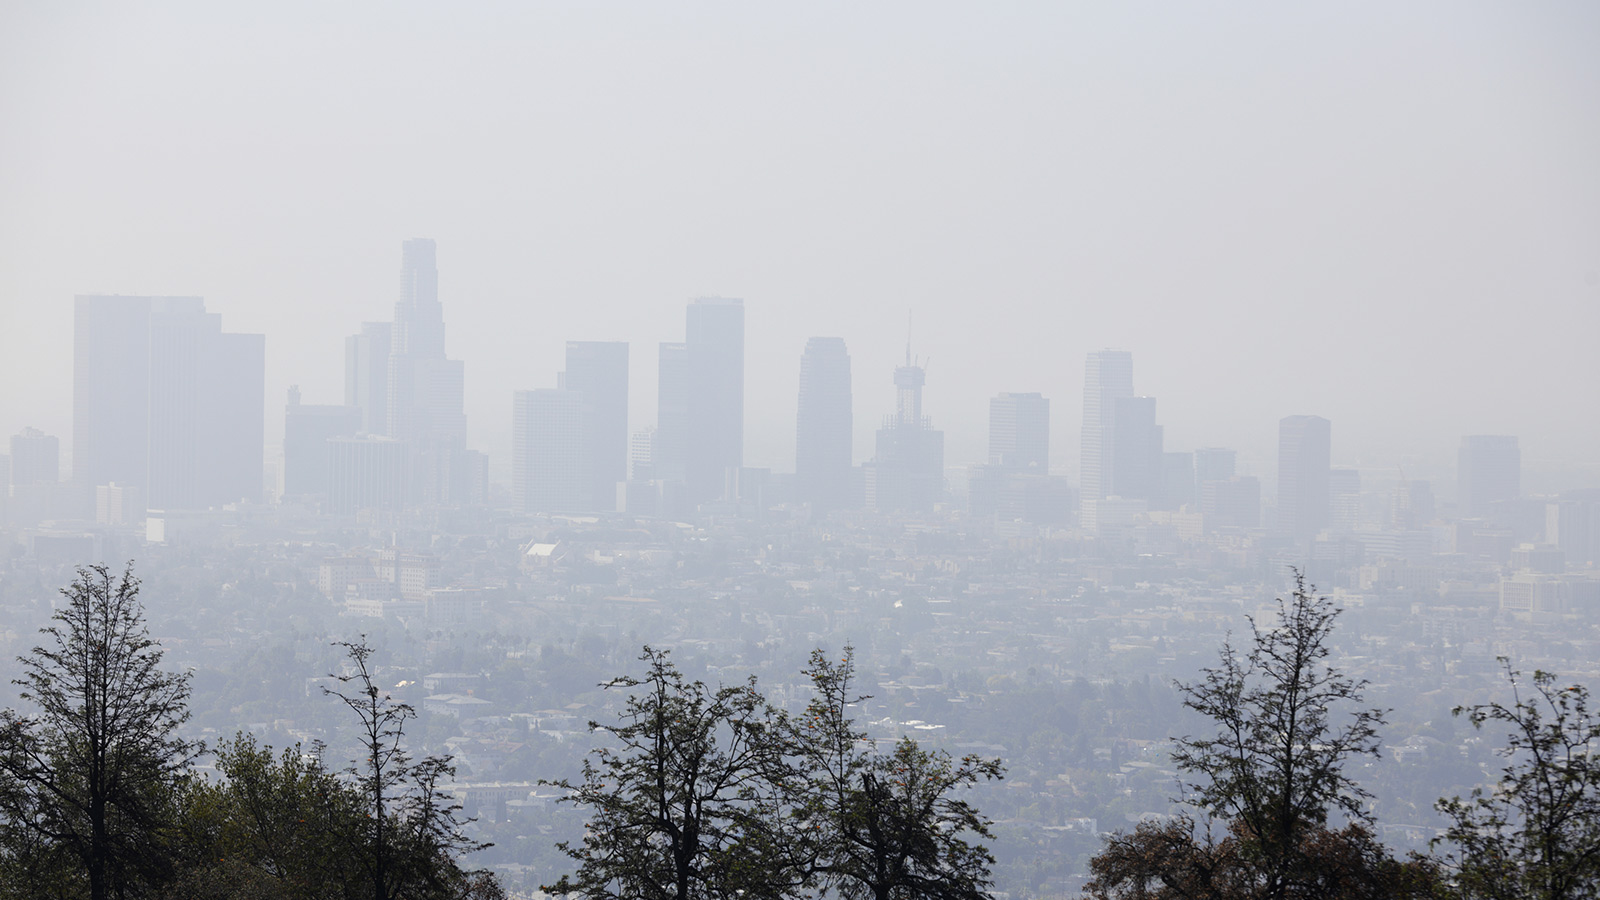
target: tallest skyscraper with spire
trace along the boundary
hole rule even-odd
[[[444,358],[445,329],[441,305],[438,298],[438,276],[435,241],[420,238],[403,241],[402,248],[401,294],[396,304],[394,352],[413,354],[418,357]]]
[[[430,239],[411,239],[402,244],[401,295],[397,303],[390,348],[387,431],[390,436],[411,442],[419,452],[444,451],[464,446],[465,434],[463,362],[445,358],[445,328],[438,293],[438,277],[435,242]],[[425,488],[419,500],[446,499]]]
[[[361,427],[366,433],[404,442],[404,505],[433,504],[454,505],[482,500],[483,457],[465,449],[464,363],[446,358],[444,318],[439,297],[436,246],[432,239],[419,238],[403,241],[400,287],[393,323],[368,323],[347,341],[346,402],[361,409]]]
[[[472,480],[465,450],[464,369],[462,361],[445,358],[445,329],[439,296],[435,241],[419,238],[402,243],[401,295],[397,303],[390,350],[388,397],[388,435],[409,443],[411,502],[425,504],[453,504],[470,501]]]

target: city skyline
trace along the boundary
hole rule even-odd
[[[431,388],[423,393],[431,398],[429,405],[443,404],[440,430],[457,453],[462,452],[465,430],[460,415],[449,410],[461,408],[449,395],[459,395],[463,362],[444,359],[444,319],[437,293],[436,243],[430,239],[408,239],[402,243],[402,297],[395,307],[396,323],[363,323],[360,332],[345,339],[345,405],[306,404],[298,385],[290,386],[287,415],[282,454],[267,475],[276,469],[278,490],[293,496],[298,493],[288,448],[295,444],[294,422],[319,420],[323,424],[309,426],[318,439],[359,434],[394,437],[390,432],[402,430],[407,400],[389,387],[417,358],[444,364],[445,390]],[[1122,409],[1122,416],[1107,415],[1104,436],[1099,438],[1094,415],[1086,415],[1079,431],[1081,448],[1103,441],[1104,460],[1119,472],[1107,472],[1104,496],[1143,500],[1150,509],[1173,509],[1182,503],[1196,503],[1200,501],[1199,486],[1206,478],[1195,474],[1195,452],[1205,453],[1207,448],[1163,453],[1163,427],[1156,419],[1155,398],[1132,395],[1132,354],[1121,350],[1100,350],[1087,355],[1084,409],[1093,410],[1096,398],[1114,413]],[[658,429],[661,414],[643,424],[629,418],[627,394],[629,343],[616,341],[566,341],[566,370],[556,374],[557,391],[569,390],[568,381],[575,371],[579,384],[588,384],[590,395],[606,394],[604,423],[584,426],[594,433],[584,439],[588,457],[606,459],[600,466],[585,460],[583,478],[593,482],[581,492],[582,502],[570,501],[564,505],[576,509],[609,509],[614,487],[627,478],[627,459],[632,436],[643,428]],[[728,362],[701,364],[702,371],[696,374],[688,367],[690,357],[685,355],[680,379],[687,394],[674,402],[687,405],[690,386],[727,385],[733,390],[720,402],[743,418],[743,378],[729,375],[742,365],[743,300],[700,299],[690,301],[687,307],[691,329],[697,329],[701,346],[715,340],[732,341],[731,350],[721,351]],[[990,399],[989,454],[992,463],[995,452],[997,404],[1006,403],[1005,409],[1030,398],[1048,408],[1049,399],[1038,393],[1003,392]],[[522,483],[526,476],[518,474],[516,442],[505,460],[493,460],[491,479],[509,486]],[[705,472],[738,469],[744,441],[735,448],[729,443],[734,433],[743,431],[737,424],[721,440],[727,447],[721,452],[729,458],[721,463],[704,463]],[[1461,437],[1462,448],[1455,467],[1456,483],[1465,484],[1467,479],[1467,447],[1475,442],[1508,440],[1515,449],[1517,437],[1478,436]],[[1189,485],[1181,490],[1182,502],[1164,493],[1163,481],[1173,476],[1168,467],[1182,461]],[[133,298],[178,312],[204,311],[198,298],[157,299]],[[1101,476],[1080,468],[1075,472],[1065,471],[1059,456],[1051,456],[1051,464],[1042,474],[1075,475],[1074,484],[1080,488]],[[525,388],[513,393],[512,431],[520,442],[527,428],[516,423],[526,420]],[[656,477],[676,481],[688,481],[687,465],[679,472],[663,467],[659,444],[655,449]],[[914,395],[917,409],[908,414],[903,410],[893,416],[920,415],[921,381],[911,393],[901,389],[897,403],[903,405],[906,397]],[[377,419],[370,407],[375,404],[385,404],[384,431],[373,431],[368,423]],[[983,463],[945,462],[946,485],[966,467]],[[1277,474],[1280,492],[1284,483],[1284,439],[1280,427]],[[842,339],[832,338],[843,355],[846,398],[850,397],[848,353],[844,353]],[[720,496],[721,488],[706,483],[699,486],[700,502]],[[706,315],[723,315],[718,309],[735,313],[726,325],[706,325]],[[408,505],[430,503],[424,488],[412,487]],[[408,477],[415,479],[426,464],[413,461],[406,466]],[[470,467],[483,464],[484,457],[478,455],[476,464],[469,461],[468,472],[456,479],[481,479],[482,474],[471,474]],[[687,355],[689,344],[664,342],[661,346]],[[94,341],[95,329],[80,329],[79,342]],[[924,372],[922,365],[910,368],[910,356],[897,372]],[[119,483],[141,489],[140,479],[125,476]],[[684,428],[685,434],[709,435],[711,428]],[[1049,430],[1029,439],[1048,447]],[[1226,451],[1230,463],[1236,467],[1239,451],[1229,447]],[[676,415],[688,423],[689,407],[684,405]],[[1264,495],[1269,504],[1276,503],[1281,494],[1276,492]],[[874,456],[852,459],[854,465],[873,462]],[[594,403],[585,400],[589,407],[586,417],[595,416]],[[115,389],[127,392],[130,383],[126,379]],[[208,318],[214,331],[219,317],[213,314]],[[1515,468],[1521,473],[1520,453],[1515,456]],[[324,473],[312,477],[320,484],[328,476]],[[97,298],[78,298],[80,306]],[[1006,412],[1007,422],[1015,418],[1015,412]],[[1134,443],[1141,447],[1136,453],[1128,447]],[[100,355],[108,355],[109,348],[100,348]],[[102,483],[118,479],[107,477],[98,480]],[[700,418],[712,415],[702,408]],[[440,416],[429,411],[429,421]],[[410,331],[418,337],[405,338]],[[667,402],[663,394],[657,403]]]
[[[268,406],[298,383],[308,405],[340,402],[343,337],[393,315],[394,242],[418,234],[438,240],[452,357],[464,360],[468,441],[504,466],[510,448],[509,389],[548,382],[571,339],[628,341],[632,427],[653,417],[657,343],[676,337],[686,299],[713,294],[747,299],[748,464],[791,468],[796,359],[809,335],[841,336],[854,357],[855,459],[867,459],[911,306],[930,366],[930,409],[947,433],[952,466],[984,459],[987,400],[998,392],[1038,392],[1053,399],[1055,469],[1076,471],[1083,354],[1111,346],[1139,356],[1141,392],[1160,398],[1168,447],[1235,446],[1251,472],[1270,476],[1278,418],[1312,408],[1339,424],[1338,463],[1450,470],[1461,434],[1518,434],[1529,471],[1589,464],[1600,424],[1583,415],[1600,373],[1585,337],[1600,330],[1599,124],[1589,113],[1600,94],[1600,10],[1578,5],[1527,10],[1429,2],[1389,16],[1295,7],[1235,18],[1189,9],[1146,18],[1127,10],[1021,7],[980,16],[951,7],[863,9],[846,30],[825,10],[637,11],[621,23],[594,10],[489,6],[479,16],[416,10],[378,22],[353,10],[325,10],[318,30],[263,9],[190,17],[173,7],[8,9],[0,32],[4,175],[0,177],[0,430],[69,434],[71,297],[95,292],[200,295],[237,330],[268,335]],[[282,417],[267,413],[268,444],[281,443]]]
[[[423,358],[424,393],[433,396],[435,405],[442,400],[437,429],[452,446],[471,446],[464,414],[457,412],[462,404],[448,395],[463,396],[467,379],[463,376],[463,360],[444,358],[444,307],[439,301],[435,241],[429,237],[402,241],[402,299],[393,306],[396,322],[362,322],[357,332],[344,337],[341,371],[345,404],[362,408],[361,429],[373,434],[395,436],[393,432],[418,428],[417,424],[405,424],[406,417],[418,417],[404,394],[397,394],[393,386],[401,377],[418,378],[412,357]],[[1376,461],[1347,455],[1336,459],[1342,463],[1386,467],[1402,460],[1434,466],[1430,471],[1442,479],[1455,470],[1455,453],[1442,453],[1436,445],[1430,457],[1416,448],[1384,454]],[[984,434],[975,428],[962,430],[955,442],[964,456],[947,460],[947,472],[955,473],[971,465],[981,464],[985,456]],[[1250,440],[1233,440],[1241,464],[1257,474],[1275,473],[1275,449],[1252,445]],[[659,427],[659,382],[650,394],[658,403],[641,411],[638,393],[629,387],[626,426],[629,434],[644,427]],[[289,442],[283,428],[284,419],[272,413],[273,403],[267,402],[265,432],[279,440],[266,442],[266,459],[282,467],[284,448]],[[793,448],[774,465],[771,433],[753,435],[745,428],[745,451],[752,445],[768,447],[762,468],[793,472]],[[1083,458],[1055,448],[1050,456],[1050,472],[1081,477]],[[489,455],[488,462],[495,479],[509,484],[514,463],[510,444]],[[1131,356],[1127,350],[1093,350],[1083,383],[1083,410],[1089,410],[1094,360],[1104,356],[1125,359]],[[856,465],[873,459],[873,452],[857,428],[851,455]],[[621,346],[631,355],[631,342],[614,340],[566,341],[569,363],[571,347]],[[1556,462],[1549,470],[1565,477],[1584,470],[1580,461]],[[1076,449],[1083,450],[1089,433],[1081,427],[1073,434],[1065,435]],[[743,301],[691,300],[689,310],[699,304],[725,302],[743,309]],[[409,348],[407,322],[416,319],[408,328],[419,335],[416,352]],[[702,383],[728,382],[701,372],[696,378]],[[1058,448],[1065,443],[1059,433],[1063,426],[1059,421],[1052,428]],[[659,348],[682,350],[686,343],[659,342]],[[1113,405],[1123,402],[1123,395],[1106,395],[1102,402]],[[64,464],[72,459],[70,439],[62,446]],[[1154,425],[1157,449],[1160,453],[1162,425]],[[623,433],[614,412],[612,433]],[[1149,397],[1131,397],[1135,404],[1154,401]],[[1533,460],[1534,470],[1551,460]],[[304,394],[297,380],[290,387]],[[637,370],[631,373],[630,384],[639,377]],[[1019,393],[1001,390],[999,396]],[[855,418],[867,415],[857,408]],[[1159,472],[1149,476],[1157,484]],[[383,422],[376,431],[371,422]],[[1600,480],[1600,469],[1591,474]],[[1119,372],[1115,377],[1126,380],[1126,376]],[[1132,389],[1119,387],[1113,393]],[[490,416],[491,422],[505,418]],[[615,460],[607,469],[617,468]]]

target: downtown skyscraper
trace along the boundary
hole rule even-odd
[[[285,497],[328,496],[331,479],[331,452],[327,442],[333,439],[353,436],[362,432],[362,409],[354,405],[315,405],[302,403],[298,385],[290,387],[284,420],[282,492]]]
[[[1331,423],[1320,416],[1296,415],[1281,419],[1279,433],[1277,530],[1300,541],[1309,541],[1329,524]]]
[[[1101,473],[1107,496],[1156,504],[1163,496],[1163,427],[1156,422],[1156,398],[1145,396],[1122,396],[1111,400],[1110,433],[1110,467]]]
[[[389,366],[393,329],[392,322],[368,322],[362,324],[362,332],[346,337],[345,375],[345,405],[359,409],[360,415],[359,431],[370,435],[388,435],[388,398]]]
[[[690,423],[690,372],[688,346],[683,342],[662,342],[658,349],[658,424],[653,446],[651,465],[652,479],[681,485],[685,481]]]
[[[459,471],[465,454],[464,369],[462,362],[445,357],[445,326],[439,299],[435,241],[429,239],[411,239],[402,244],[401,296],[396,305],[389,361],[387,434],[410,444],[412,460],[413,500],[422,503],[460,502],[467,484]]]
[[[1115,404],[1118,399],[1133,397],[1133,365],[1130,351],[1104,350],[1088,354],[1085,370],[1081,451],[1080,499],[1086,504],[1112,496],[1112,473],[1114,462],[1114,426]]]
[[[853,474],[853,412],[851,362],[844,340],[837,337],[811,337],[802,356],[797,411],[795,480],[799,500],[810,504],[816,514],[851,506]]]
[[[591,509],[608,510],[615,508],[617,484],[627,480],[629,441],[628,417],[629,346],[626,342],[568,341],[565,348],[565,370],[559,377],[558,388],[580,394],[589,413],[585,428],[589,456],[588,473],[590,483],[586,490]]]
[[[990,399],[988,453],[989,465],[1047,474],[1049,467],[1049,400],[1038,393],[1002,393]]]
[[[264,466],[265,336],[222,332],[220,315],[206,312],[202,298],[86,295],[75,298],[73,482],[91,488],[113,484],[142,492],[146,508],[170,510],[206,508],[261,498]]]
[[[1458,452],[1457,481],[1457,499],[1459,516],[1463,518],[1482,518],[1492,515],[1496,503],[1514,500],[1521,496],[1521,455],[1517,437],[1505,435],[1470,435],[1462,438]]]
[[[682,485],[683,499],[691,506],[725,497],[730,473],[743,465],[744,383],[744,307],[741,299],[699,298],[687,304],[685,342],[660,344],[658,426],[656,437],[655,479]]]
[[[689,367],[689,424],[685,463],[686,484],[692,501],[699,502],[723,497],[728,473],[743,466],[744,418],[744,344],[745,332],[743,300],[701,297],[688,304],[686,319],[686,343]]]
[[[513,503],[520,512],[588,512],[598,508],[594,492],[592,429],[595,410],[583,392],[544,388],[513,392],[512,455]],[[614,499],[605,508],[614,507]]]
[[[368,438],[382,436],[404,443],[403,451],[385,449],[386,471],[394,467],[386,460],[396,452],[404,453],[404,505],[455,505],[482,501],[486,485],[486,463],[482,454],[465,449],[464,363],[445,357],[445,326],[439,294],[435,241],[421,238],[402,242],[401,288],[393,323],[368,323],[346,341],[346,404],[360,408],[360,426]],[[382,508],[392,509],[395,503],[386,499]]]
[[[512,490],[515,509],[532,513],[569,512],[606,512],[616,510],[628,477],[629,449],[628,412],[629,346],[626,342],[568,341],[565,347],[565,369],[556,375],[556,387],[514,391],[512,415]]]
[[[1007,392],[996,395],[989,402],[988,463],[969,468],[967,482],[968,513],[979,518],[995,517],[997,521],[1011,523],[1021,521],[1042,524],[1066,524],[1074,515],[1073,494],[1065,478],[1049,475],[1049,399],[1038,393]]]
[[[866,504],[876,512],[928,512],[944,497],[944,433],[932,427],[931,419],[922,413],[922,396],[927,370],[913,359],[908,345],[905,364],[895,368],[893,378],[896,389],[896,407],[876,433],[876,455],[865,467]]]

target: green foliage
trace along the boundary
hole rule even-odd
[[[183,845],[187,852],[183,876],[169,893],[173,896],[255,896],[316,900],[356,896],[363,879],[350,849],[366,826],[362,797],[324,767],[318,752],[306,753],[298,746],[284,749],[278,758],[248,735],[239,735],[218,747],[216,766],[223,780],[197,782],[183,796]]]
[[[1251,619],[1252,647],[1244,655],[1225,642],[1218,666],[1207,669],[1201,682],[1179,686],[1186,706],[1216,724],[1213,736],[1180,738],[1173,760],[1195,780],[1183,784],[1191,801],[1227,831],[1223,838],[1200,832],[1189,818],[1141,826],[1132,833],[1114,835],[1092,863],[1091,895],[1102,898],[1326,898],[1424,895],[1438,887],[1433,867],[1425,862],[1397,863],[1371,838],[1365,801],[1371,796],[1343,770],[1352,758],[1377,755],[1385,710],[1360,708],[1365,682],[1352,679],[1327,663],[1330,635],[1339,610],[1296,575],[1296,588],[1289,602],[1280,599],[1276,626],[1264,629]],[[1341,812],[1351,824],[1337,832],[1327,827],[1331,811]]]
[[[371,802],[360,783],[344,779],[324,766],[320,749],[287,748],[277,756],[247,735],[239,735],[219,748],[217,766],[223,780],[197,783],[183,796],[183,845],[187,851],[186,865],[168,897],[256,897],[289,900],[351,900],[376,896],[375,858],[387,859],[385,890],[390,897],[437,898],[498,897],[498,890],[483,873],[465,872],[437,843],[418,839],[415,824],[391,810],[382,833],[372,827]],[[379,849],[370,843],[380,832],[390,845]]]
[[[1519,675],[1503,658],[1501,662],[1513,690],[1511,706],[1495,703],[1454,709],[1479,729],[1492,722],[1509,727],[1500,782],[1491,792],[1476,788],[1468,799],[1456,797],[1438,802],[1438,807],[1452,822],[1442,842],[1454,846],[1444,859],[1453,867],[1463,897],[1496,900],[1571,900],[1600,896],[1600,761],[1593,755],[1600,738],[1600,718],[1589,706],[1589,691],[1579,684],[1558,688],[1553,673],[1535,671],[1531,695],[1522,696]]]
[[[644,649],[645,677],[617,679],[608,685],[632,690],[617,726],[590,725],[616,741],[591,755],[580,782],[552,781],[591,816],[582,845],[560,844],[579,869],[546,890],[597,900],[693,900],[716,897],[795,897],[820,888],[843,897],[882,900],[923,897],[967,900],[984,895],[993,859],[978,839],[989,839],[988,820],[952,791],[1001,775],[999,762],[923,750],[910,740],[899,741],[892,754],[879,754],[854,727],[847,711],[851,703],[852,653],[836,665],[818,650],[806,672],[817,692],[803,717],[795,722],[768,704],[754,683],[713,689],[684,677],[662,652]]]
[[[1341,829],[1314,828],[1298,830],[1293,877],[1274,883],[1263,880],[1258,844],[1237,820],[1221,839],[1199,833],[1195,822],[1185,816],[1141,824],[1131,833],[1116,833],[1090,864],[1094,878],[1086,890],[1094,898],[1122,897],[1143,900],[1238,900],[1261,897],[1302,898],[1309,900],[1417,900],[1448,896],[1438,867],[1425,859],[1395,860],[1364,825],[1353,823]]]
[[[345,772],[352,784],[361,818],[345,831],[353,835],[346,848],[360,868],[375,900],[457,897],[473,877],[461,871],[455,861],[460,855],[488,847],[465,836],[459,806],[440,786],[456,773],[448,757],[430,756],[415,760],[405,742],[405,726],[417,715],[411,706],[397,701],[376,683],[372,666],[373,650],[364,639],[336,644],[346,650],[347,672],[332,676],[341,683],[341,689],[324,689],[325,694],[338,699],[355,714],[363,759],[353,760]]]
[[[177,730],[188,718],[189,677],[161,670],[162,650],[148,635],[131,566],[117,579],[106,566],[79,568],[76,580],[61,592],[66,601],[42,633],[48,640],[21,658],[20,697],[38,709],[32,716],[0,711],[0,811],[4,820],[0,858],[1,878],[39,896],[77,894],[85,887],[93,900],[132,893],[170,877],[173,795],[201,747],[178,737]]]
[[[344,778],[324,767],[320,746],[305,754],[298,746],[277,755],[244,735],[220,746],[216,764],[223,778],[213,782],[189,774],[202,748],[176,733],[188,718],[189,678],[161,670],[162,649],[147,634],[131,568],[116,579],[104,566],[80,569],[41,645],[22,658],[21,694],[38,712],[0,711],[0,896],[51,898],[260,898],[264,900],[399,900],[489,900],[504,896],[492,876],[459,868],[459,854],[483,847],[462,835],[458,807],[440,789],[453,772],[446,758],[411,759],[402,738],[411,711],[376,688],[367,665],[371,652],[364,642],[344,645],[352,664],[339,697],[357,714],[368,759]]]
[[[631,690],[617,726],[590,723],[591,731],[607,731],[617,746],[600,748],[585,762],[581,780],[547,782],[570,791],[567,800],[591,810],[591,821],[581,845],[559,845],[579,867],[546,890],[601,900],[670,900],[774,894],[790,870],[775,859],[784,846],[770,830],[781,818],[774,786],[789,777],[784,767],[781,718],[751,683],[714,689],[685,678],[663,652],[646,647],[640,658],[648,667],[644,678],[619,677],[606,686]]]
[[[874,753],[865,733],[854,728],[847,708],[867,698],[853,696],[854,653],[848,647],[840,663],[833,663],[821,650],[813,651],[807,671],[816,692],[796,730],[793,748],[806,790],[796,801],[800,833],[811,837],[813,859],[810,865],[823,884],[847,899],[897,900],[916,897],[963,900],[985,896],[994,859],[986,847],[969,839],[990,839],[989,822],[970,803],[951,794],[976,782],[1003,777],[1000,761],[968,756],[957,761],[942,751],[927,752],[907,737],[897,742],[891,755]]]
[[[1196,794],[1199,805],[1216,815],[1242,822],[1268,852],[1291,856],[1299,828],[1324,825],[1332,808],[1357,821],[1366,821],[1365,801],[1371,796],[1343,771],[1349,758],[1379,753],[1378,728],[1384,721],[1383,709],[1351,709],[1344,724],[1334,724],[1335,711],[1360,704],[1366,682],[1354,680],[1325,662],[1330,652],[1327,642],[1339,611],[1326,597],[1317,597],[1299,576],[1291,602],[1280,601],[1277,626],[1264,630],[1251,619],[1252,647],[1243,657],[1229,644],[1224,644],[1219,665],[1206,670],[1201,682],[1179,686],[1186,706],[1216,723],[1215,736],[1181,738],[1173,760],[1184,770],[1202,777],[1185,786]]]

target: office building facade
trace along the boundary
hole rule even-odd
[[[1277,530],[1301,541],[1310,540],[1329,524],[1331,422],[1319,416],[1297,415],[1281,419],[1279,433]]]
[[[87,488],[114,483],[139,490],[151,509],[195,509],[260,499],[264,471],[265,365],[264,335],[223,333],[219,315],[207,313],[201,298],[84,295],[76,298],[74,384],[74,481]]]
[[[1085,370],[1081,454],[1080,499],[1085,503],[1111,496],[1114,440],[1114,404],[1118,399],[1133,397],[1132,359],[1129,351],[1105,350],[1088,354]]]
[[[346,404],[361,409],[363,433],[391,437],[403,442],[410,457],[405,468],[408,484],[406,505],[458,505],[482,502],[486,488],[482,454],[467,450],[463,362],[447,358],[435,241],[421,238],[403,241],[399,293],[393,323],[365,323],[360,333],[346,338]]]
[[[361,414],[360,431],[369,434],[382,435],[388,433],[388,374],[392,327],[391,322],[362,323],[361,332],[346,338],[345,405],[359,409]]]
[[[594,413],[586,395],[580,392],[558,389],[516,391],[513,396],[513,496],[518,511],[539,513],[593,511],[598,501],[592,494],[593,486],[590,422]]]
[[[582,395],[589,409],[588,435],[590,484],[586,493],[595,509],[613,509],[618,484],[627,480],[629,446],[628,413],[629,345],[625,342],[590,342],[568,341],[565,350],[565,370],[559,381],[558,387]]]
[[[52,435],[48,435],[36,428],[28,427],[9,439],[10,461],[9,485],[57,484],[60,480],[59,455],[59,439]],[[0,481],[0,487],[6,486],[7,481]]]
[[[1049,468],[1049,400],[1038,393],[1002,393],[990,399],[989,417],[988,464],[1011,470],[1025,470],[1047,475]]]
[[[1197,487],[1211,481],[1224,481],[1236,475],[1237,455],[1235,450],[1227,448],[1202,448],[1194,451],[1194,472]]]
[[[285,414],[284,453],[282,493],[289,497],[326,496],[330,488],[331,468],[329,440],[339,437],[353,437],[362,432],[363,410],[358,406],[302,404],[298,385],[290,388]]]
[[[660,343],[658,351],[658,424],[654,442],[653,473],[655,479],[668,482],[683,483],[686,477],[690,422],[690,371],[688,346],[683,342]]]
[[[744,308],[742,299],[700,298],[689,303],[686,315],[686,344],[688,370],[687,431],[685,438],[684,479],[690,500],[697,503],[722,498],[729,474],[743,466],[744,416]]]
[[[328,453],[328,511],[340,515],[368,514],[382,516],[385,521],[394,521],[410,504],[411,477],[408,470],[412,457],[406,442],[380,435],[362,435],[351,437],[334,437],[326,441]]]
[[[808,341],[801,360],[797,413],[795,482],[798,499],[819,513],[849,507],[853,492],[853,408],[851,362],[844,340],[836,337],[812,337]]]
[[[1158,504],[1162,496],[1163,428],[1156,421],[1156,401],[1154,397],[1121,396],[1110,399],[1109,441],[1102,441],[1102,446],[1109,444],[1109,466],[1102,471],[1102,481],[1108,496],[1129,500],[1143,500],[1152,507]]]
[[[879,512],[922,512],[931,510],[944,496],[944,436],[922,412],[922,395],[926,376],[925,367],[913,361],[908,348],[906,364],[895,369],[896,411],[886,417],[876,436],[876,455],[864,468],[867,507]]]
[[[1474,435],[1463,437],[1458,452],[1457,484],[1458,513],[1461,518],[1481,518],[1490,516],[1496,503],[1515,500],[1521,496],[1521,458],[1518,440],[1515,436],[1497,435]]]

